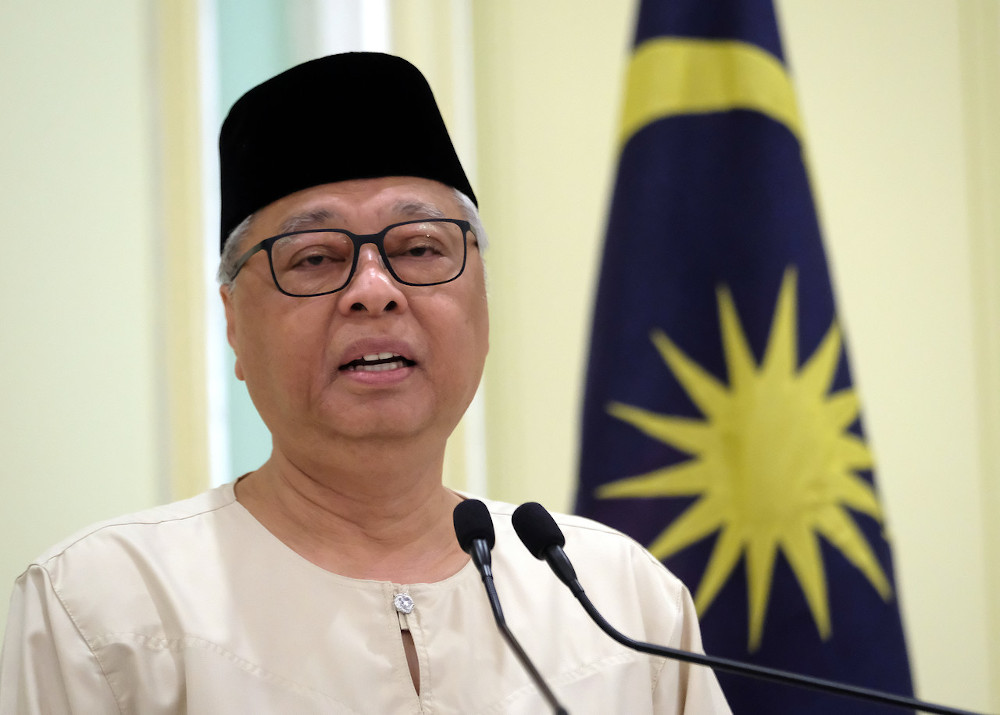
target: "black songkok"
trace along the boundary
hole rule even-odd
[[[243,219],[272,202],[297,191],[323,184],[353,179],[392,176],[413,176],[436,180],[460,190],[476,203],[476,199],[458,158],[429,85],[418,69],[402,58],[378,53],[346,53],[316,59],[292,68],[251,89],[234,104],[222,126],[219,140],[221,196],[221,246]]]

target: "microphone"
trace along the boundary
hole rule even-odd
[[[747,676],[815,689],[835,694],[945,715],[978,715],[970,711],[955,709],[881,691],[841,683],[719,657],[709,656],[634,640],[617,631],[597,610],[586,594],[564,549],[565,537],[551,515],[540,503],[528,502],[517,507],[511,516],[514,529],[530,553],[539,559],[547,561],[556,575],[570,590],[597,625],[614,640],[627,647],[641,652],[728,671]]]
[[[495,533],[491,517],[487,508],[483,502],[473,499],[468,499],[458,503],[453,512],[453,519],[456,536],[460,546],[471,558],[481,576],[498,629],[556,715],[568,715],[568,711],[562,706],[507,626],[493,580],[491,561],[491,550],[495,542]]]

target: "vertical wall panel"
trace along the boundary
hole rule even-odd
[[[986,631],[990,650],[985,672],[995,674],[1000,672],[1000,521],[995,517],[1000,511],[1000,401],[1000,239],[1000,135],[996,120],[1000,112],[1000,5],[993,0],[974,0],[959,4],[959,40],[962,62],[969,214],[970,223],[971,285],[975,315],[974,336],[981,464],[981,492],[980,508],[984,524],[988,615]],[[1000,679],[993,677],[991,709],[1000,712]]]
[[[924,698],[986,709],[989,696],[986,562],[976,378],[976,311],[971,286],[972,265],[961,61],[957,3],[847,0],[828,7],[792,0],[780,3],[792,68],[796,77],[846,336],[850,348],[895,554],[901,599],[917,687]]]
[[[219,116],[214,125],[215,137],[229,108],[247,90],[293,64],[292,38],[285,4],[279,0],[217,0],[217,71],[219,86]],[[227,444],[217,446],[227,450],[229,458],[229,472],[221,475],[222,481],[230,481],[260,466],[270,455],[271,445],[270,435],[254,408],[244,384],[236,379],[234,372],[235,360],[227,343],[223,347],[225,375],[214,377],[224,381],[226,401]],[[225,333],[216,336],[215,340],[225,343]],[[210,295],[209,300],[219,300],[218,295]],[[219,161],[216,154],[210,158],[215,162]]]
[[[165,378],[158,383],[159,398],[164,404],[167,417],[163,436],[167,443],[167,467],[172,498],[190,497],[208,487],[210,470],[208,382],[207,323],[206,300],[216,297],[206,284],[204,181],[203,177],[202,84],[204,58],[200,25],[202,21],[197,0],[170,0],[156,3],[155,27],[155,128],[159,174],[157,223],[159,227],[155,258],[159,271],[157,321]]]
[[[45,3],[14,1],[0,4],[0,97],[0,225],[4,240],[0,274],[0,452],[4,459],[0,505],[0,612],[5,614],[11,581],[41,550],[90,522],[151,505],[167,496],[163,439],[166,411],[157,387],[163,378],[156,308],[158,281],[154,259],[162,233],[157,223],[152,107],[156,86],[153,68],[152,18],[148,4],[123,0],[98,0],[86,3],[58,0]]]

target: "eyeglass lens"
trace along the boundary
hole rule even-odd
[[[271,260],[275,278],[281,290],[294,295],[313,295],[335,291],[344,287],[350,279],[354,261],[355,243],[348,234],[337,231],[314,231],[298,233],[280,238],[271,247]],[[447,221],[429,220],[393,226],[384,236],[384,247],[389,269],[400,282],[415,285],[427,285],[451,281],[461,273],[465,258],[465,232],[460,225]]]

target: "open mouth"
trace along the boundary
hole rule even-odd
[[[415,362],[399,354],[388,352],[365,355],[361,358],[353,360],[339,367],[341,371],[356,371],[375,372],[393,370],[413,366]]]

